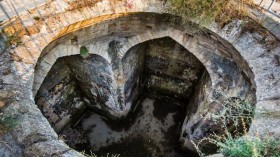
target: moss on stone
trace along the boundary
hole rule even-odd
[[[13,128],[17,126],[18,124],[18,123],[14,118],[10,117],[3,117],[5,118],[0,118],[0,136],[4,135],[8,132]]]
[[[84,46],[83,45],[80,49],[80,54],[83,58],[87,58],[89,55],[88,49]]]

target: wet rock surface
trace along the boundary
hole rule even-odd
[[[36,96],[35,100],[38,106],[43,114],[48,120],[52,126],[56,131],[60,131],[63,127],[72,120],[73,118],[75,122],[75,117],[79,117],[79,114],[81,114],[85,108],[85,104],[78,86],[76,81],[75,81],[70,69],[65,61],[60,59],[52,68],[48,76],[43,83],[39,91]]]
[[[168,95],[176,98],[182,100],[187,100],[190,96],[194,87],[197,83],[203,71],[203,66],[199,60],[192,54],[182,46],[180,44],[169,38],[161,38],[163,39],[149,41],[147,47],[145,61],[145,81],[147,88],[148,88],[164,95]]]
[[[178,141],[180,134],[180,130],[185,114],[185,103],[169,97],[159,96],[147,91],[146,91],[139,100],[137,109],[133,112],[129,118],[123,121],[111,121],[93,112],[87,112],[83,117],[79,123],[74,126],[70,126],[62,131],[60,135],[67,139],[66,143],[73,148],[79,151],[85,151],[90,154],[90,151],[98,155],[115,154],[120,154],[120,156],[133,157],[163,157],[196,156],[196,154],[191,152],[186,152],[180,149],[181,145]]]

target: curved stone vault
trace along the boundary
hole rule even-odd
[[[130,78],[122,64],[126,55],[138,45],[156,39],[169,37],[184,48],[198,59],[209,75],[202,75],[197,88],[190,97],[189,109],[182,127],[180,140],[187,149],[193,149],[189,140],[196,141],[206,136],[205,131],[218,132],[211,121],[200,117],[208,112],[215,113],[219,108],[219,104],[214,102],[218,89],[230,97],[239,97],[247,100],[256,106],[256,114],[249,130],[252,136],[256,133],[263,135],[271,134],[276,138],[280,137],[279,101],[280,95],[280,46],[278,36],[272,33],[261,31],[253,32],[246,29],[240,20],[234,20],[221,29],[216,23],[203,27],[190,23],[172,22],[173,16],[168,14],[163,14],[164,6],[161,1],[147,1],[143,0],[133,2],[132,8],[128,8],[122,2],[116,1],[112,2],[104,0],[93,6],[86,7],[76,10],[71,10],[65,3],[65,8],[53,8],[51,12],[47,7],[43,6],[45,21],[34,21],[22,23],[29,28],[21,36],[22,43],[10,49],[3,50],[1,57],[0,91],[1,123],[10,122],[4,125],[0,135],[0,149],[4,155],[17,156],[82,156],[59,139],[57,134],[35,104],[34,97],[41,92],[39,89],[56,61],[65,57],[79,55],[82,47],[88,50],[89,55],[97,55],[101,57],[102,63],[111,67],[107,70],[110,87],[103,87],[111,93],[98,109],[106,110],[106,115],[113,119],[117,119],[127,115],[131,109],[132,103],[128,101],[130,96],[126,92],[131,90],[125,87]],[[16,19],[12,23],[6,22],[3,28],[4,32],[17,32],[21,27],[20,20]],[[83,93],[92,93],[93,85],[88,88],[83,88]],[[77,77],[76,78],[82,85],[83,81]],[[21,19],[27,18],[26,14],[22,15]],[[87,71],[95,71],[86,66]],[[90,80],[95,78],[84,75]],[[95,100],[88,99],[91,104]],[[30,16],[35,13],[29,12]],[[88,94],[89,98],[94,96]],[[63,127],[59,125],[56,129]],[[91,63],[83,63],[87,65]]]

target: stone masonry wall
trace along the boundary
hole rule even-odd
[[[279,110],[280,68],[278,59],[280,55],[278,27],[268,28],[271,32],[248,31],[239,20],[233,21],[222,28],[213,23],[202,29],[194,28],[187,24],[180,24],[172,25],[159,15],[165,11],[161,1],[140,0],[134,1],[131,9],[124,6],[123,2],[104,0],[94,6],[88,6],[72,11],[66,10],[69,6],[65,4],[63,8],[41,6],[40,9],[44,20],[40,22],[26,20],[36,14],[36,9],[20,16],[20,20],[15,18],[13,23],[7,22],[2,26],[5,34],[13,33],[22,28],[19,20],[24,21],[23,25],[27,26],[31,33],[22,33],[21,44],[17,45],[12,49],[8,48],[1,53],[0,93],[1,113],[1,124],[7,131],[1,134],[0,139],[1,155],[34,156],[82,156],[69,148],[66,144],[59,140],[56,134],[35,104],[33,94],[37,91],[51,67],[59,57],[79,54],[80,45],[70,45],[67,39],[71,39],[76,35],[79,41],[98,39],[103,36],[116,36],[129,37],[119,52],[124,54],[130,48],[145,41],[168,36],[175,40],[191,52],[202,62],[211,77],[211,88],[214,89],[219,82],[223,82],[223,77],[219,77],[219,73],[213,64],[211,57],[214,53],[235,62],[240,69],[240,72],[249,83],[252,88],[256,90],[256,114],[250,128],[250,134],[253,135],[257,132],[261,135],[271,134],[275,138],[279,138]],[[101,44],[93,48],[96,53],[101,53],[103,48]],[[251,16],[254,20],[264,16],[257,10],[258,14]],[[140,12],[150,12],[142,16],[147,21],[139,20]],[[270,19],[271,27],[276,23]],[[7,125],[12,119],[14,125]],[[104,58],[110,60],[107,54]],[[133,12],[135,16],[128,14]],[[263,23],[268,24],[267,19]],[[13,148],[7,147],[5,143]],[[38,68],[34,69],[36,64]]]
[[[141,93],[144,85],[143,84],[143,79],[144,63],[146,46],[144,45],[138,45],[136,46],[131,48],[127,53],[122,59],[122,65],[123,73],[125,80],[124,91],[126,107],[128,108],[132,107],[133,104],[134,106],[135,101]]]
[[[147,88],[151,90],[157,91],[159,93],[180,99],[185,101],[189,98],[192,93],[192,91],[198,80],[203,70],[203,66],[198,59],[189,52],[183,47],[170,38],[165,38],[161,39],[150,41],[146,50],[145,65],[145,72]]]
[[[70,122],[71,119],[76,119],[79,117],[78,113],[80,114],[84,111],[85,106],[84,102],[77,87],[78,87],[74,79],[70,69],[64,61],[65,60],[59,59],[53,66],[48,75],[45,79],[35,98],[36,103],[43,114],[48,120],[56,132],[59,132],[66,124]]]

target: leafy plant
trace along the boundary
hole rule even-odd
[[[220,147],[219,152],[223,153],[225,156],[230,157],[250,157],[248,156],[257,157],[279,157],[280,155],[280,141],[272,138],[261,139],[260,137],[256,137],[252,138],[247,135],[234,139],[231,137],[226,138],[221,144],[217,143]]]
[[[14,34],[7,36],[6,45],[6,47],[9,47],[13,45],[18,45],[22,43],[21,41],[20,34],[19,36],[20,31],[16,32]]]
[[[88,49],[84,46],[83,45],[80,49],[80,54],[83,58],[87,58],[89,55]]]
[[[196,144],[192,141],[198,153],[202,157],[206,155],[199,149],[199,145],[205,141],[207,141],[217,146],[218,147],[218,151],[228,157],[280,157],[280,141],[269,137],[265,138],[258,137],[254,137],[249,136],[247,132],[253,116],[254,112],[254,106],[247,102],[238,98],[227,97],[224,93],[218,93],[218,95],[224,97],[214,101],[221,104],[222,107],[218,113],[214,114],[207,114],[208,118],[210,118],[214,121],[220,124],[224,130],[224,134],[220,135],[213,133],[210,137],[204,138]]]

